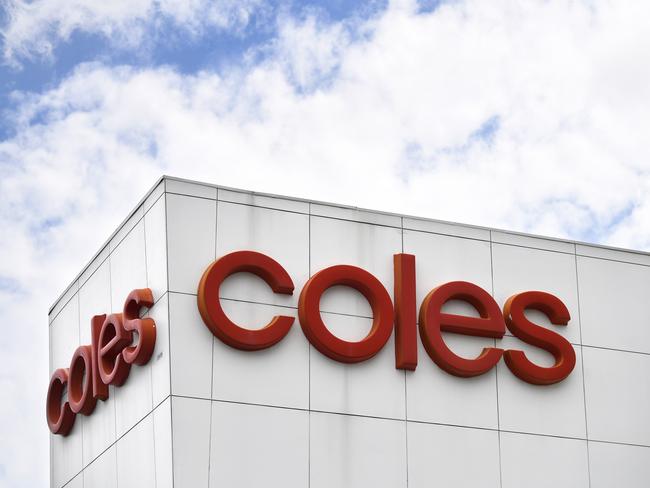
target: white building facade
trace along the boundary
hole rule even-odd
[[[77,414],[68,435],[51,435],[51,487],[225,487],[340,488],[503,487],[639,488],[650,486],[650,255],[641,253],[235,190],[165,177],[156,185],[54,305],[49,315],[50,373],[68,366],[77,347],[92,343],[91,317],[120,312],[130,290],[150,288],[155,303],[145,312],[156,324],[155,348],[147,364],[133,365],[123,386],[110,385],[107,400],[99,400],[90,415]],[[417,307],[434,287],[453,281],[468,281],[487,291],[501,308],[511,295],[535,289],[555,295],[565,304],[572,318],[565,327],[555,326],[542,312],[529,312],[530,319],[566,338],[575,352],[575,367],[565,379],[551,385],[530,384],[515,376],[502,359],[485,374],[469,378],[446,373],[429,357],[418,335],[416,370],[396,369],[394,334],[374,357],[352,364],[335,361],[312,346],[301,328],[298,309],[301,290],[313,274],[333,265],[354,265],[374,275],[393,297],[395,253],[415,255]],[[244,250],[260,252],[280,263],[294,281],[294,294],[274,293],[262,279],[244,271],[228,277],[220,288],[220,303],[227,316],[240,326],[258,331],[275,315],[296,317],[285,338],[267,348],[250,352],[228,346],[207,328],[197,305],[198,284],[209,265],[222,256]],[[361,341],[372,327],[373,313],[367,300],[356,290],[341,285],[327,290],[320,301],[321,318],[333,335],[350,342]],[[537,366],[552,367],[554,356],[506,331],[502,339],[444,333],[445,344],[460,357],[477,358],[484,347],[522,350]],[[468,303],[449,302],[447,312],[471,316],[477,313]]]

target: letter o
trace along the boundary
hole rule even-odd
[[[67,436],[74,424],[76,414],[71,409],[68,401],[62,403],[63,393],[68,381],[68,370],[62,368],[56,370],[52,376],[49,384],[46,403],[46,416],[49,429],[53,434],[57,434]]]
[[[96,403],[96,399],[93,395],[92,378],[92,348],[86,345],[77,347],[72,357],[69,370],[68,387],[68,397],[71,410],[75,413],[80,413],[84,415],[89,415],[94,410]]]
[[[387,342],[392,332],[394,315],[392,302],[388,293],[381,283],[372,274],[358,267],[347,265],[337,265],[322,270],[309,279],[302,290],[299,301],[299,318],[303,332],[312,345],[325,355],[337,361],[347,363],[354,363],[364,361],[376,355]],[[341,339],[337,337],[328,330],[323,321],[320,312],[320,301],[323,294],[329,287],[340,285],[351,287],[362,293],[371,306],[373,314],[373,323],[370,331],[364,339],[354,342]]]

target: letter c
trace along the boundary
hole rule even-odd
[[[68,401],[62,403],[63,397],[63,393],[68,383],[68,370],[62,368],[56,370],[52,375],[48,389],[46,404],[46,416],[49,429],[53,434],[68,435],[74,424],[76,414],[71,409]]]
[[[289,275],[281,265],[271,258],[261,253],[252,251],[238,251],[226,255],[213,262],[206,270],[200,280],[197,297],[199,311],[205,324],[216,337],[229,346],[242,350],[258,350],[270,347],[281,340],[289,331],[294,321],[294,317],[284,316],[275,316],[264,328],[257,330],[243,328],[231,321],[224,312],[220,304],[219,289],[224,280],[233,274],[240,272],[248,272],[256,275],[265,281],[275,293],[293,295],[294,285]]]

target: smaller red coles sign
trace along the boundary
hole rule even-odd
[[[73,354],[69,368],[60,368],[53,373],[49,385],[46,404],[46,415],[49,428],[53,434],[67,435],[72,428],[77,414],[90,415],[94,410],[98,399],[107,400],[109,391],[108,385],[121,386],[127,379],[132,364],[144,365],[148,362],[154,350],[156,335],[155,322],[150,318],[139,318],[141,308],[153,306],[151,289],[136,289],[129,294],[125,302],[122,313],[94,316],[91,320],[91,344],[79,346]],[[134,331],[138,338],[137,343],[133,345]],[[64,401],[64,394],[67,388],[67,400]]]

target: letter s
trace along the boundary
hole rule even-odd
[[[508,329],[517,337],[527,343],[538,347],[547,351],[555,357],[555,364],[550,367],[542,367],[532,363],[521,350],[507,350],[504,354],[504,359],[508,367],[517,377],[531,384],[548,385],[562,381],[571,373],[575,365],[576,357],[573,347],[566,339],[555,332],[535,324],[527,319],[524,313],[527,309],[537,310],[547,315],[553,324],[566,326],[571,317],[567,308],[560,299],[548,293],[537,291],[528,291],[511,296],[504,305],[504,315]]]

